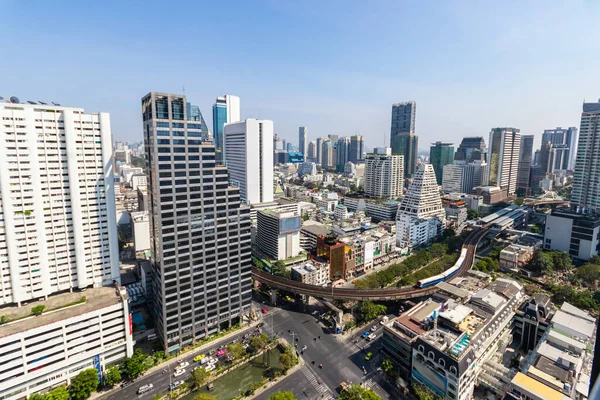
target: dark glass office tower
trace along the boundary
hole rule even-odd
[[[174,353],[200,339],[238,322],[250,309],[251,295],[250,216],[248,208],[240,205],[239,188],[229,186],[227,167],[215,164],[215,148],[213,144],[203,140],[202,124],[189,115],[185,96],[151,92],[142,99],[144,138],[149,170],[148,188],[151,223],[154,292],[153,311],[156,321],[156,330],[167,352]]]
[[[429,162],[433,165],[436,176],[436,180],[439,186],[442,184],[443,167],[448,164],[452,164],[454,157],[454,148],[453,143],[447,143],[438,141],[432,144],[430,148],[430,155]]]
[[[416,103],[412,101],[393,104],[392,109],[390,145],[392,149],[392,153],[396,155],[404,155],[404,171],[405,177],[412,177],[416,170],[418,146],[418,138],[415,134],[416,108]]]

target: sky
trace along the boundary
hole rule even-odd
[[[389,144],[391,104],[411,100],[417,101],[416,131],[421,150],[437,139],[458,144],[464,136],[488,136],[491,127],[518,127],[523,134],[535,134],[538,146],[543,129],[579,125],[582,101],[597,101],[600,96],[600,2],[595,0],[484,1],[386,0],[361,1],[313,0],[132,1],[0,0],[0,47],[4,59],[0,66],[0,97],[18,96],[21,100],[54,101],[67,106],[81,107],[90,112],[110,112],[114,140],[141,141],[141,98],[150,91],[181,94],[184,89],[189,102],[198,105],[212,131],[212,105],[218,95],[233,94],[241,98],[241,118],[273,119],[277,135],[298,144],[298,126],[307,126],[310,140],[333,133],[342,136],[363,134],[368,148]]]

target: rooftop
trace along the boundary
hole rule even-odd
[[[591,316],[586,312],[564,301],[560,309],[560,310],[569,314],[580,317],[593,323],[595,322],[595,318]]]
[[[0,337],[4,337],[26,331],[103,308],[120,303],[122,299],[118,296],[115,287],[88,288],[85,292],[64,293],[48,297],[48,300],[29,303],[20,307],[12,306],[0,308],[0,315],[7,315],[9,319],[14,321],[1,326],[0,332]],[[32,307],[38,306],[43,304],[46,308],[44,314],[34,317],[30,316]]]
[[[528,392],[536,395],[540,398],[547,400],[563,400],[565,396],[561,393],[526,375],[520,372],[518,372],[515,376],[512,381],[512,385],[516,387],[517,389],[522,388]]]
[[[305,221],[302,225],[301,230],[302,230],[317,236],[322,235],[326,235],[331,231],[326,226],[317,222],[313,221],[315,223],[307,223],[310,221]]]
[[[580,337],[584,337],[588,339],[592,337],[595,329],[594,322],[573,315],[565,312],[561,310],[558,310],[552,319],[552,324],[555,329],[560,330],[561,327],[565,327],[578,333]]]

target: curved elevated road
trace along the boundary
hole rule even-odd
[[[393,288],[379,289],[356,289],[323,287],[306,284],[273,275],[265,271],[256,268],[252,268],[252,277],[256,280],[272,287],[300,294],[308,295],[316,297],[333,298],[343,300],[385,300],[408,299],[432,294],[438,290],[436,285],[421,289],[414,286],[406,286]],[[480,240],[484,237],[488,230],[485,227],[472,232],[465,241],[462,247],[467,249],[467,255],[464,263],[459,271],[455,276],[459,276],[470,270],[473,264],[476,248]]]

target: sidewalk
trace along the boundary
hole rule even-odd
[[[185,353],[181,353],[176,357],[167,361],[158,364],[143,373],[138,379],[142,378],[164,369],[174,364],[178,364],[181,358],[201,353],[206,349],[214,346],[229,340],[232,335],[236,335],[253,329],[264,320],[262,318],[257,321],[253,321],[251,324],[230,333],[224,336],[209,342]],[[120,384],[108,390],[99,392],[93,392],[89,398],[89,400],[99,399],[103,397],[116,392],[121,389]]]

